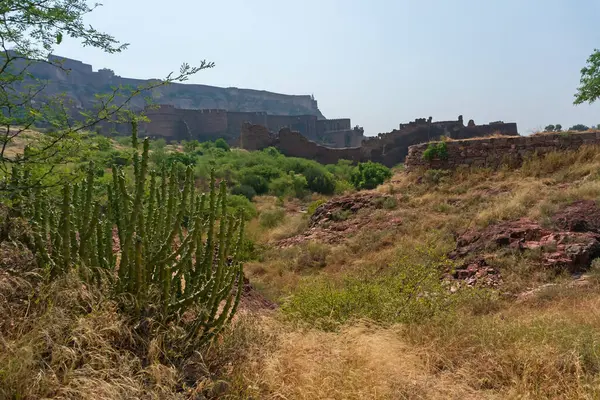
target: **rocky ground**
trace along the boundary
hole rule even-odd
[[[393,218],[382,221],[373,218],[372,212],[390,207],[396,201],[395,197],[374,192],[366,192],[352,195],[347,195],[336,197],[319,206],[310,218],[308,229],[300,234],[280,241],[277,246],[283,248],[309,241],[317,241],[322,243],[333,244],[340,243],[363,229],[374,230],[382,230],[401,224],[401,219]]]

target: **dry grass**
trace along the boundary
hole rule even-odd
[[[490,254],[490,263],[501,270],[505,284],[500,292],[468,292],[451,311],[404,324],[349,319],[333,331],[320,330],[282,318],[280,313],[260,316],[241,314],[234,325],[219,340],[184,363],[167,363],[162,357],[170,351],[168,335],[156,337],[151,343],[142,339],[101,293],[90,290],[71,278],[43,290],[34,276],[0,275],[0,314],[11,316],[0,323],[0,398],[99,398],[202,398],[268,399],[600,399],[600,274],[596,269],[584,285],[574,285],[571,277],[542,269],[534,255],[505,252]],[[369,217],[382,223],[392,219],[400,221],[394,228],[361,231],[334,245],[312,242],[286,249],[273,248],[273,242],[300,233],[306,226],[305,205],[296,202],[281,204],[271,197],[257,197],[258,213],[283,207],[286,216],[274,227],[261,226],[257,219],[249,224],[250,236],[266,249],[260,260],[246,264],[246,275],[270,298],[285,302],[313,279],[338,284],[349,277],[372,284],[361,306],[367,308],[382,297],[376,286],[402,260],[431,265],[455,246],[455,237],[466,230],[524,216],[547,223],[552,214],[573,199],[600,199],[600,149],[586,146],[578,151],[552,154],[527,161],[521,170],[462,169],[449,174],[427,175],[397,173],[391,182],[376,190],[396,197],[396,207],[370,212]],[[26,256],[11,248],[1,248],[2,265],[31,263]],[[516,301],[511,295],[530,292]],[[386,309],[381,315],[391,315],[395,310]],[[399,289],[391,297],[404,295]]]
[[[571,278],[541,268],[535,256],[506,252],[493,255],[490,261],[503,271],[504,291],[518,293],[553,283],[528,299],[517,303],[509,298],[501,301],[476,296],[460,305],[450,318],[426,320],[419,324],[384,326],[363,322],[349,322],[336,332],[298,328],[285,322],[277,322],[277,350],[259,355],[249,381],[256,382],[255,398],[292,399],[347,399],[450,398],[485,399],[591,399],[600,397],[600,324],[598,279],[592,279],[589,285],[571,285]],[[398,228],[381,232],[363,231],[330,248],[323,267],[315,271],[297,270],[289,253],[275,251],[263,262],[254,264],[250,270],[268,291],[284,297],[294,294],[299,282],[308,276],[337,282],[347,275],[368,280],[385,272],[394,261],[404,256],[418,262],[444,253],[453,248],[455,235],[468,229],[522,217],[547,222],[552,214],[569,202],[580,199],[600,199],[600,150],[596,147],[584,147],[577,151],[557,153],[528,160],[520,170],[465,169],[420,180],[417,175],[400,173],[376,191],[396,196],[397,208],[370,214],[373,219],[397,218],[402,221]],[[428,242],[429,253],[417,253],[414,249]]]

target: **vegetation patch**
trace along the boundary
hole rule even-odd
[[[447,143],[444,141],[436,143],[429,143],[428,148],[422,153],[422,158],[427,161],[431,161],[435,159],[446,160],[448,157]]]

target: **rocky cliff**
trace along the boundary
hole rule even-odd
[[[172,105],[180,109],[219,109],[228,111],[247,112],[264,112],[274,115],[313,115],[320,119],[324,118],[318,107],[317,102],[311,95],[287,95],[258,90],[242,89],[230,87],[226,88],[195,84],[173,84],[153,91],[152,96],[156,103]],[[31,66],[29,70],[36,78],[47,79],[49,82],[45,90],[46,94],[55,94],[64,93],[73,101],[75,106],[79,108],[85,108],[91,104],[94,99],[94,94],[109,92],[113,86],[124,85],[136,86],[149,82],[145,80],[120,77],[111,70],[105,68],[94,72],[91,65],[76,60],[52,56],[51,61],[61,60],[62,68],[58,68],[50,63],[38,63]],[[132,103],[133,107],[141,109],[146,103],[141,96]]]

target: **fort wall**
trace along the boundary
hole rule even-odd
[[[559,150],[575,150],[584,145],[600,145],[600,131],[579,133],[566,133],[546,134],[527,136],[498,137],[467,140],[446,141],[447,154],[445,158],[436,157],[430,160],[425,160],[422,155],[428,147],[428,143],[410,146],[405,162],[406,169],[411,170],[419,168],[440,169],[453,169],[459,167],[482,167],[495,169],[505,165],[516,167],[521,165],[525,158],[535,155],[542,155]]]
[[[391,167],[404,162],[410,146],[435,140],[443,136],[460,139],[480,137],[493,133],[499,136],[503,136],[517,134],[517,126],[513,123],[506,124],[502,123],[479,125],[472,123],[465,127],[462,122],[462,115],[457,120],[432,122],[431,119],[418,119],[407,124],[402,124],[400,129],[361,141],[359,146],[347,146],[336,148],[321,145],[304,137],[304,141],[300,139],[301,134],[288,128],[280,130],[278,134],[271,134],[268,129],[261,130],[249,124],[243,124],[240,136],[233,144],[249,150],[258,150],[270,146],[274,146],[280,149],[285,155],[300,157],[311,158],[321,162],[334,163],[343,158],[358,162],[371,160]],[[347,130],[328,132],[332,139],[338,142],[334,144],[340,145],[342,140],[346,145],[347,135],[353,132],[357,132],[353,144],[357,141],[359,134],[362,138],[362,129],[357,129],[352,131]]]

